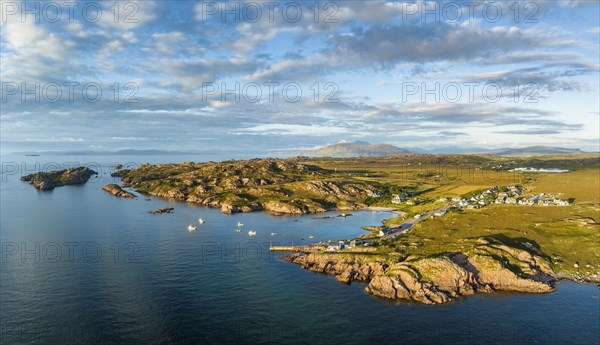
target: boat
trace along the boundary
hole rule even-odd
[[[242,231],[241,229],[236,229],[235,232],[239,232],[238,233]]]
[[[199,218],[198,220],[199,224],[204,224],[205,222],[206,221],[202,218]]]
[[[271,236],[275,236],[278,234],[274,232],[273,233],[272,231]]]
[[[251,236],[255,236],[256,235],[256,231],[254,231],[250,230],[249,232],[248,230],[248,235]]]
[[[192,225],[191,223],[187,228],[187,230],[191,232],[191,231],[195,231],[197,228],[197,227]]]
[[[308,237],[311,239],[314,239],[314,236],[312,235]]]
[[[243,223],[239,222],[237,224],[238,227],[242,227],[245,225]]]

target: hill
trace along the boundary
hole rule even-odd
[[[410,153],[411,152],[388,144],[372,144],[365,142],[353,142],[351,143],[340,143],[331,145],[318,149],[312,151],[310,155],[314,156],[329,157],[345,157],[368,156],[384,156],[398,154]]]
[[[569,154],[584,153],[579,149],[568,148],[545,146],[532,146],[528,147],[517,148],[507,149],[501,149],[497,151],[493,151],[492,154],[503,156],[537,156],[541,155],[562,154]]]

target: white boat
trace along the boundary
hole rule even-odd
[[[251,236],[255,236],[256,235],[256,231],[254,231],[250,230],[249,232],[248,230],[248,235]]]
[[[191,231],[195,231],[197,228],[197,227],[192,225],[191,223],[187,228],[187,230],[191,232]]]
[[[198,220],[199,224],[204,224],[205,222],[206,221],[202,218],[199,218]]]
[[[273,233],[272,231],[271,236],[275,236],[278,234],[274,232]]]
[[[239,222],[237,224],[238,227],[242,227],[245,225],[243,223]]]

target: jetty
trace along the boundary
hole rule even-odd
[[[322,251],[324,248],[317,246],[269,246],[269,250],[271,251],[278,252],[313,252]]]

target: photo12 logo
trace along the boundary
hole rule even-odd
[[[308,97],[312,96],[313,103],[339,103],[337,96],[339,91],[339,84],[332,82],[315,82],[309,85],[303,85],[297,82],[281,82],[269,81],[260,83],[254,82],[243,83],[237,82],[223,82],[219,83],[213,82],[203,82],[201,91],[202,102],[206,103],[212,100],[217,100],[221,102],[233,102],[238,103],[242,102],[253,103],[274,103],[280,101],[288,103],[298,103],[304,96]]]
[[[339,10],[339,5],[335,2],[288,2],[266,1],[262,2],[252,1],[231,1],[229,2],[201,2],[197,8],[198,13],[197,18],[204,23],[211,21],[219,21],[223,23],[238,23],[242,22],[249,23],[255,23],[266,20],[270,23],[281,21],[289,23],[296,23],[304,20],[310,20],[316,23],[334,24],[339,22],[338,16]]]
[[[403,23],[416,21],[426,23],[438,23],[442,22],[455,24],[468,22],[473,23],[478,20],[490,23],[497,23],[504,19],[514,23],[539,23],[540,6],[534,1],[450,1],[446,2],[424,1],[409,1],[400,4],[401,14],[401,20]]]
[[[18,178],[22,180],[23,177],[38,173],[47,173],[60,170],[80,168],[87,168],[96,173],[85,183],[96,183],[102,181],[102,178],[108,176],[112,177],[114,181],[119,181],[119,177],[115,175],[118,171],[134,169],[140,166],[137,162],[116,162],[110,166],[103,165],[97,162],[88,162],[84,163],[71,161],[65,162],[17,162],[3,161],[1,164],[1,183],[6,183],[11,179]]]
[[[401,82],[401,98],[403,103],[412,102],[417,102],[426,103],[430,102],[439,103],[443,102],[448,103],[453,103],[464,102],[473,103],[481,101],[488,103],[498,103],[502,98],[516,103],[539,103],[538,95],[541,88],[538,84],[533,83],[505,85],[494,82],[487,82],[483,83],[477,82]]]
[[[45,83],[37,82],[1,82],[1,95],[2,103],[13,102],[27,103],[30,102],[39,103],[43,102],[48,103],[56,103],[62,101],[73,103],[77,101],[83,101],[89,103],[96,103],[100,101],[105,97],[111,97],[113,102],[118,103],[138,103],[139,101],[136,97],[139,91],[139,85],[134,82],[127,82],[122,84],[118,82],[109,85],[105,85],[95,82],[71,82],[70,81],[61,83],[55,82],[49,82]]]
[[[134,263],[139,262],[139,246],[134,242],[102,244],[95,242],[1,242],[0,247],[1,263],[21,263],[25,264],[42,263],[53,263],[64,262],[73,263],[77,262],[96,263],[105,260],[116,263]]]
[[[90,23],[97,23],[103,18],[114,21],[116,23],[137,24],[139,21],[136,15],[139,11],[139,6],[137,2],[127,1],[102,2],[58,1],[8,1],[2,0],[0,3],[0,15],[2,23],[13,21],[24,23],[29,22],[39,23],[44,22],[50,23],[65,22],[71,23],[77,20]]]

